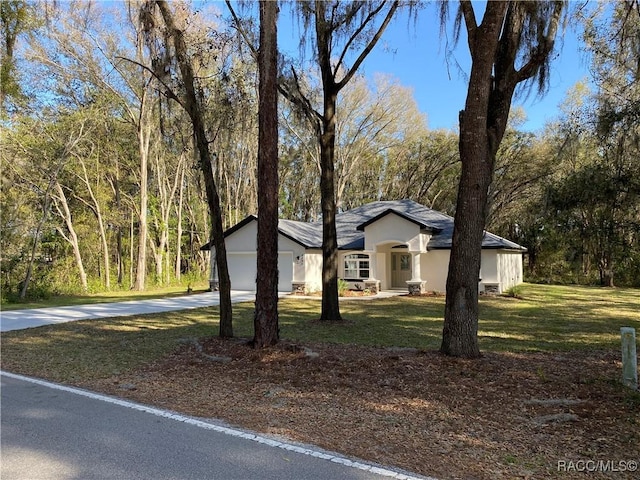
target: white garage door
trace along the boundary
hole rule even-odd
[[[228,253],[228,262],[231,284],[231,288],[235,290],[241,290],[256,291],[256,274],[257,268],[256,255],[253,251],[248,253]],[[278,291],[287,292],[291,292],[293,277],[293,256],[292,252],[279,252],[278,257],[279,278],[278,287]]]

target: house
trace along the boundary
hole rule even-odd
[[[410,200],[378,201],[337,214],[336,220],[339,254],[339,276],[355,289],[368,289],[373,292],[392,289],[406,289],[414,295],[428,291],[445,292],[454,222],[453,218]],[[316,291],[321,289],[322,255],[322,222],[307,223],[289,220],[278,220],[279,250],[278,256],[279,274],[278,291]],[[526,251],[524,247],[485,231],[481,255],[480,292],[500,293],[523,281],[522,253]],[[254,291],[256,283],[256,255],[257,217],[252,214],[224,233],[232,289]],[[217,284],[214,262],[215,257],[212,251],[212,272],[210,282],[213,289]]]

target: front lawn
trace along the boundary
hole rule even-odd
[[[257,352],[240,342],[217,340],[216,308],[90,321],[81,321],[2,334],[2,369],[70,384],[197,416],[219,418],[242,427],[319,445],[346,454],[444,479],[583,478],[584,473],[558,470],[569,462],[597,460],[637,461],[640,457],[640,395],[620,385],[620,326],[631,326],[640,332],[640,290],[523,285],[518,293],[523,298],[481,297],[479,335],[483,358],[476,360],[453,359],[438,354],[445,297],[402,297],[374,300],[346,300],[340,305],[345,321],[334,325],[318,323],[319,300],[288,297],[280,302],[281,346]],[[254,307],[249,303],[233,305],[236,336],[251,338]],[[616,478],[635,478],[636,472],[618,472]],[[610,478],[606,472],[590,472],[589,478]],[[226,357],[226,362],[211,361],[215,357]]]
[[[87,320],[6,333],[2,334],[2,364],[5,369],[61,381],[70,381],[101,377],[135,368],[170,353],[182,342],[218,334],[217,307],[102,320]],[[481,350],[499,352],[525,352],[530,351],[557,352],[578,349],[602,350],[619,348],[621,326],[632,326],[640,332],[640,289],[605,289],[571,286],[547,286],[527,284],[521,287],[521,299],[506,297],[481,297],[479,334]],[[387,347],[405,347],[436,351],[440,345],[443,321],[444,297],[412,297],[405,296],[376,300],[347,300],[340,305],[345,322],[328,325],[315,320],[319,314],[319,300],[290,297],[282,300],[279,305],[281,338],[292,341]],[[234,304],[234,329],[237,337],[251,337],[253,326],[253,304]]]

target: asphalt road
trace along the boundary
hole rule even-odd
[[[0,477],[4,480],[105,480],[112,479],[135,480],[193,479],[202,480],[294,480],[409,479],[422,478],[353,460],[308,446],[294,444],[227,427],[212,421],[192,418],[81,390],[2,372],[1,383]]]

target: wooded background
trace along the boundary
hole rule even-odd
[[[189,117],[167,94],[166,86],[180,89],[179,78],[155,76],[157,57],[139,14],[139,2],[29,2],[14,0],[0,2],[2,23],[1,120],[2,193],[0,199],[2,302],[60,293],[93,292],[192,282],[208,276],[208,253],[199,250],[210,238],[209,213]],[[583,45],[590,62],[591,79],[574,86],[556,115],[540,132],[521,130],[526,111],[515,109],[496,159],[487,229],[527,247],[525,278],[530,281],[640,286],[640,12],[637,2],[623,1],[571,12],[571,21],[581,24]],[[368,78],[356,75],[339,93],[336,135],[335,192],[337,209],[344,210],[372,201],[408,198],[453,216],[460,171],[457,130],[430,130],[411,93],[390,73]],[[207,112],[206,124],[225,229],[257,211],[258,75],[256,61],[234,28],[222,2],[195,6],[173,2],[174,15],[189,26],[184,32]],[[279,147],[280,217],[305,221],[320,220],[320,152],[313,126],[282,97],[279,103]],[[281,59],[282,66],[293,62],[306,89],[319,92],[311,101],[321,105],[318,73],[301,55],[298,59]],[[434,28],[440,27],[434,10],[417,8],[413,15],[432,15]]]

